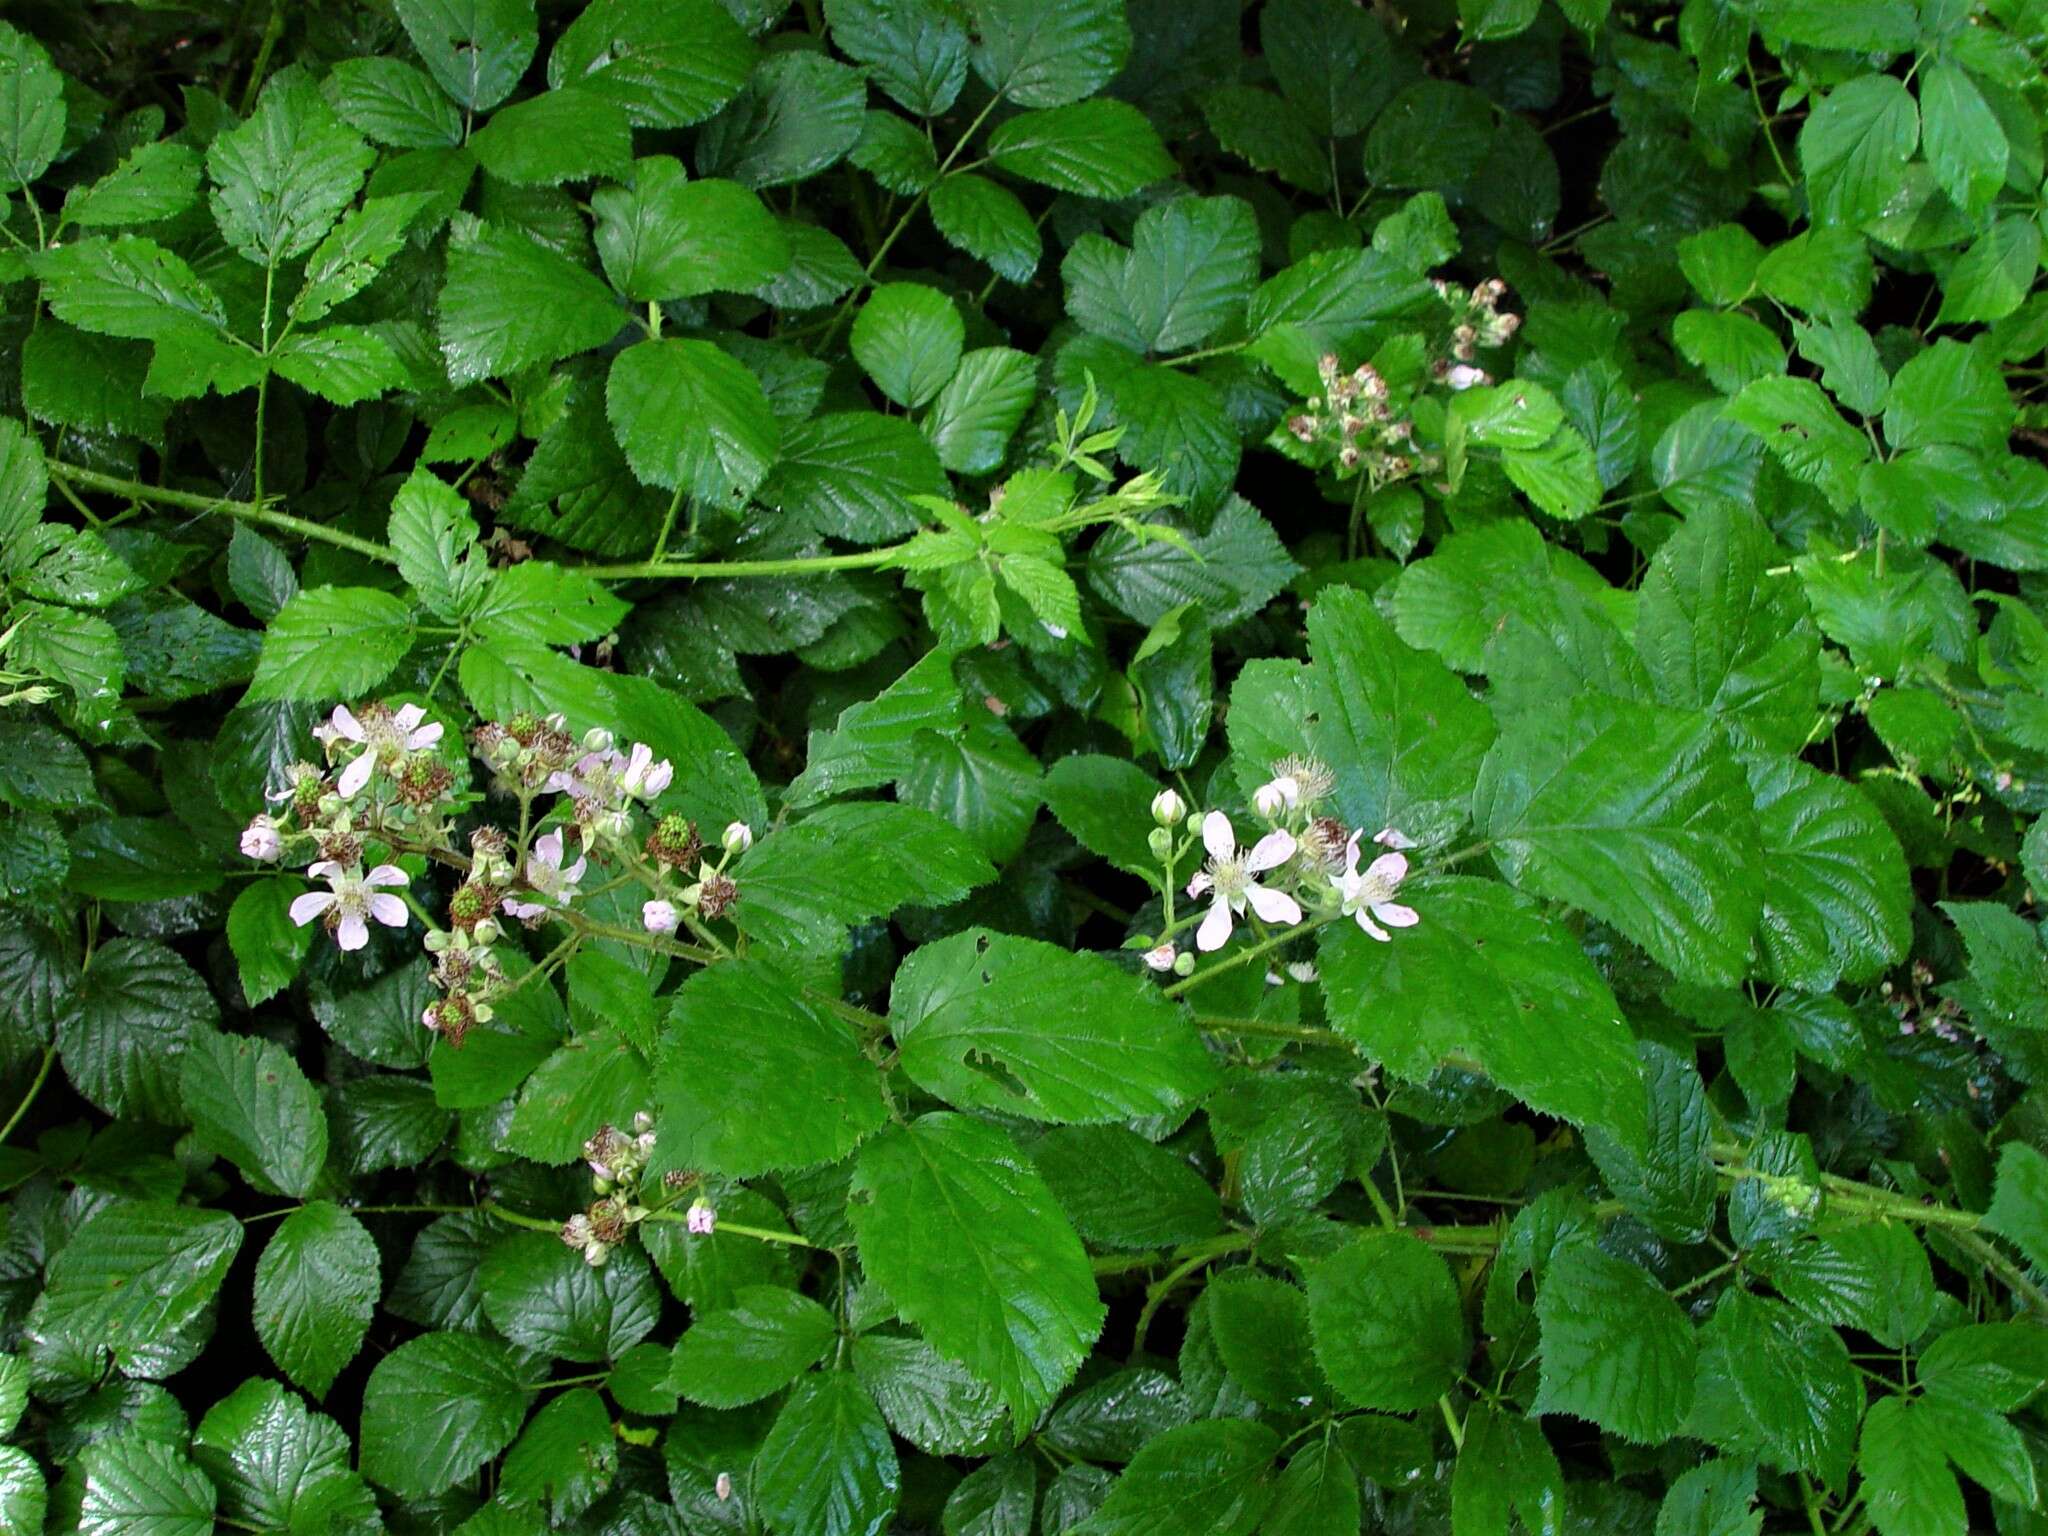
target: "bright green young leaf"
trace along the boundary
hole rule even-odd
[[[854,322],[849,340],[854,357],[882,393],[897,404],[913,409],[928,402],[952,374],[960,359],[965,333],[964,322],[950,301],[938,290],[920,284],[900,283],[881,286],[870,295]]]

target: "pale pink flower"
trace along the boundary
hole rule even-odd
[[[1202,822],[1202,840],[1210,856],[1207,868],[1192,879],[1187,889],[1191,898],[1213,893],[1210,909],[1197,931],[1197,948],[1206,953],[1221,948],[1230,936],[1234,915],[1242,915],[1248,906],[1264,922],[1293,924],[1302,920],[1301,908],[1290,895],[1261,886],[1254,877],[1286,863],[1296,853],[1296,838],[1282,830],[1271,831],[1246,852],[1238,848],[1233,827],[1223,812],[1211,811]]]
[[[324,859],[309,866],[307,874],[328,880],[330,891],[302,894],[290,904],[289,915],[294,923],[303,927],[318,918],[325,918],[333,930],[339,947],[346,951],[360,950],[368,943],[367,917],[392,928],[406,926],[409,912],[403,900],[381,888],[406,886],[410,882],[406,872],[394,865],[382,864],[364,874]]]
[[[522,871],[522,877],[533,900],[520,900],[509,896],[503,899],[503,908],[509,915],[524,920],[541,917],[554,907],[565,905],[577,895],[577,886],[587,867],[587,859],[580,854],[573,865],[564,868],[565,847],[562,833],[558,830],[544,834],[536,840]]]
[[[1375,834],[1372,840],[1375,844],[1395,851],[1408,851],[1418,846],[1415,841],[1394,827],[1388,826]]]
[[[1260,786],[1253,794],[1253,805],[1259,814],[1269,819],[1275,819],[1285,811],[1294,809],[1301,801],[1301,785],[1292,775],[1281,775]]]
[[[643,904],[642,913],[643,927],[649,932],[655,934],[670,934],[677,930],[681,916],[674,904],[665,900],[650,900]]]
[[[643,743],[633,743],[620,779],[621,788],[630,796],[651,802],[668,788],[673,779],[673,763],[666,759],[656,762],[651,748]]]
[[[1408,871],[1408,859],[1396,850],[1379,855],[1362,873],[1358,868],[1359,846],[1355,835],[1348,844],[1345,871],[1331,879],[1340,897],[1344,915],[1353,916],[1366,935],[1385,943],[1391,936],[1381,927],[1404,928],[1414,926],[1420,919],[1414,910],[1392,900]]]
[[[1164,973],[1172,970],[1177,956],[1177,947],[1170,941],[1161,944],[1145,953],[1143,957],[1145,964],[1154,971]]]
[[[1484,370],[1466,363],[1455,363],[1443,373],[1444,381],[1452,391],[1459,392],[1491,382],[1489,376]]]
[[[686,1213],[687,1232],[694,1235],[709,1235],[714,1232],[716,1224],[716,1210],[701,1199],[692,1203]]]
[[[342,739],[359,744],[363,749],[340,773],[336,786],[343,799],[351,799],[367,786],[380,763],[395,761],[406,753],[432,748],[442,737],[443,727],[439,722],[425,724],[425,710],[419,705],[407,705],[389,715],[374,711],[368,721],[361,720],[345,706],[337,705],[327,725],[315,728],[314,735],[327,747]]]
[[[241,835],[239,845],[241,853],[248,858],[265,863],[276,863],[283,855],[283,841],[275,820],[268,815],[259,814],[250,822]]]

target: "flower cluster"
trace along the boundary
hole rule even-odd
[[[651,1116],[644,1112],[635,1115],[631,1134],[622,1133],[608,1124],[600,1127],[582,1148],[597,1198],[584,1211],[568,1218],[558,1235],[567,1246],[580,1249],[586,1263],[601,1268],[614,1248],[624,1242],[629,1232],[651,1213],[639,1198],[641,1175],[658,1141]]]
[[[429,922],[424,946],[434,959],[432,978],[440,995],[424,1009],[423,1023],[458,1048],[471,1028],[492,1018],[492,1000],[508,983],[497,949],[507,924],[575,923],[579,898],[636,881],[653,894],[642,913],[647,932],[658,937],[724,917],[740,898],[729,864],[752,843],[752,831],[741,823],[726,829],[718,863],[698,862],[701,845],[694,825],[678,814],[643,820],[675,779],[675,767],[643,742],[620,749],[606,730],[572,734],[562,716],[525,712],[477,728],[469,744],[490,771],[490,789],[518,804],[517,833],[491,823],[472,827],[458,844],[456,820],[482,798],[456,779],[459,763],[442,754],[443,729],[417,704],[394,708],[379,701],[354,710],[340,705],[315,732],[326,761],[295,764],[270,798],[277,811],[254,818],[240,838],[242,853],[264,863],[307,858],[306,874],[329,888],[297,897],[289,913],[301,926],[320,919],[347,951],[367,945],[370,922],[403,928],[416,909],[398,894],[412,878],[394,859],[415,854],[464,872],[448,901],[444,927]]]
[[[1434,375],[1455,392],[1492,382],[1491,377],[1476,365],[1478,351],[1504,347],[1520,326],[1520,315],[1497,309],[1506,294],[1506,283],[1498,277],[1485,280],[1470,290],[1448,280],[1436,280],[1431,284],[1452,315],[1447,354],[1433,363]]]
[[[1207,906],[1195,930],[1195,950],[1206,954],[1223,948],[1239,922],[1248,916],[1261,925],[1288,926],[1302,922],[1306,911],[1351,918],[1372,939],[1390,941],[1389,929],[1415,926],[1420,915],[1395,899],[1410,869],[1406,851],[1415,845],[1395,828],[1383,828],[1370,840],[1383,851],[1360,869],[1362,833],[1324,811],[1336,785],[1330,769],[1311,758],[1291,757],[1271,765],[1271,777],[1252,794],[1252,807],[1266,827],[1251,843],[1243,843],[1227,812],[1213,808],[1195,822],[1192,837],[1176,833],[1190,813],[1178,793],[1167,790],[1153,800],[1151,848],[1169,870],[1198,843],[1207,859],[1185,886],[1186,896]],[[1181,951],[1170,935],[1178,926],[1169,913],[1169,934],[1144,951],[1145,964],[1155,971],[1191,975],[1194,957]]]
[[[1361,363],[1347,372],[1334,352],[1322,355],[1318,364],[1322,395],[1307,410],[1287,418],[1286,429],[1290,451],[1331,467],[1339,480],[1364,472],[1374,488],[1437,468],[1438,457],[1418,450],[1413,440],[1414,424],[1404,410],[1396,410],[1389,382],[1371,362]]]

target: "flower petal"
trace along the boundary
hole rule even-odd
[[[394,716],[393,723],[397,733],[408,737],[425,717],[425,709],[417,704],[409,704],[400,708]]]
[[[1207,892],[1213,884],[1213,878],[1209,872],[1205,870],[1196,873],[1190,880],[1186,888],[1187,895],[1191,898],[1198,898]]]
[[[1236,850],[1236,842],[1233,828],[1227,816],[1219,811],[1211,811],[1204,818],[1201,830],[1203,843],[1210,856],[1220,861],[1231,858]]]
[[[402,868],[391,864],[380,864],[372,869],[365,877],[365,884],[374,887],[403,887],[409,885],[409,876]]]
[[[575,864],[561,873],[565,886],[574,886],[583,876],[587,868],[587,857],[579,857]]]
[[[1373,922],[1366,908],[1360,908],[1355,914],[1356,920],[1361,929],[1370,937],[1381,942],[1390,942],[1390,935]]]
[[[408,920],[408,910],[404,902],[396,896],[380,892],[369,896],[367,905],[370,916],[380,923],[391,927],[404,927]]]
[[[1382,903],[1371,906],[1372,914],[1382,923],[1391,928],[1406,928],[1415,926],[1419,921],[1419,915],[1413,908],[1393,903]]]
[[[1222,947],[1230,936],[1232,924],[1228,903],[1220,895],[1212,905],[1197,932],[1197,948],[1205,952],[1211,952]]]
[[[1261,838],[1246,858],[1245,867],[1251,872],[1263,872],[1284,863],[1294,855],[1297,847],[1296,840],[1292,834],[1283,830],[1276,830]]]
[[[310,878],[329,878],[342,874],[342,866],[336,861],[323,859],[310,864],[305,872]]]
[[[538,838],[534,846],[534,856],[539,862],[559,870],[563,853],[563,840],[560,831],[551,831]]]
[[[368,943],[368,929],[361,913],[349,912],[342,917],[336,929],[336,937],[339,947],[345,951],[361,950]]]
[[[305,926],[325,913],[338,900],[332,892],[311,892],[295,898],[288,909],[289,916],[296,925]]]
[[[444,733],[444,726],[439,722],[432,722],[421,727],[407,737],[406,744],[407,748],[414,751],[423,750],[438,744]]]
[[[359,743],[366,740],[366,733],[359,721],[345,705],[337,705],[330,719],[332,728],[348,739]]]
[[[1366,870],[1366,879],[1382,881],[1390,889],[1398,885],[1406,876],[1409,866],[1406,856],[1399,852],[1389,852],[1378,856]]]
[[[1270,923],[1295,924],[1302,919],[1302,911],[1298,903],[1289,895],[1254,884],[1248,887],[1245,894],[1254,912],[1263,920]]]
[[[343,799],[353,798],[367,785],[372,775],[376,761],[375,752],[365,750],[347,765],[339,777],[337,788]]]
[[[1347,842],[1344,869],[1344,878],[1351,879],[1356,877],[1358,861],[1360,854],[1360,839],[1358,834],[1354,833]]]

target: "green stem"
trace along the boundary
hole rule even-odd
[[[23,1118],[38,1096],[48,1078],[57,1050],[54,1042],[45,1050],[37,1072],[26,1094],[0,1130],[0,1143],[4,1143]]]
[[[123,497],[136,501],[206,513],[223,513],[240,520],[344,548],[377,562],[396,566],[396,557],[387,546],[271,509],[260,504],[175,490],[111,475],[52,459],[46,466],[51,475],[75,487]]]
[[[1947,1234],[1954,1243],[1998,1277],[2039,1316],[2048,1318],[2048,1295],[2027,1276],[2025,1272],[1992,1243],[1973,1231],[1956,1230]]]
[[[284,21],[284,7],[280,0],[273,0],[268,20],[239,105],[239,117],[248,118],[255,104],[270,60],[283,31]]]
[[[603,579],[758,577],[803,574],[828,571],[876,568],[888,564],[905,546],[897,545],[837,555],[758,560],[702,561],[653,560],[614,565],[586,565],[578,568],[587,576]]]
[[[1163,989],[1166,996],[1177,997],[1218,976],[1246,965],[1283,946],[1320,925],[1323,919],[1310,918]]]
[[[1194,1019],[1197,1028],[1212,1033],[1290,1041],[1353,1050],[1352,1041],[1335,1031],[1314,1026],[1296,1025],[1262,1020],[1213,1016],[1197,1014]]]
[[[264,355],[264,368],[258,379],[255,418],[255,446],[253,469],[253,501],[260,506],[264,501],[265,468],[264,464],[268,383],[270,376],[269,354],[271,345],[271,332],[273,293],[276,262],[274,256],[266,268],[262,321],[262,347]],[[275,22],[278,12],[274,6],[272,15]],[[246,98],[243,113],[247,114],[248,106]],[[255,79],[253,75],[250,88],[254,89]],[[266,50],[270,40],[266,37]]]
[[[1146,1298],[1136,1325],[1132,1349],[1133,1357],[1142,1352],[1151,1323],[1159,1307],[1178,1284],[1196,1271],[1217,1259],[1250,1247],[1255,1240],[1251,1233],[1230,1233],[1184,1250],[1185,1257],[1167,1274],[1147,1288]]]

